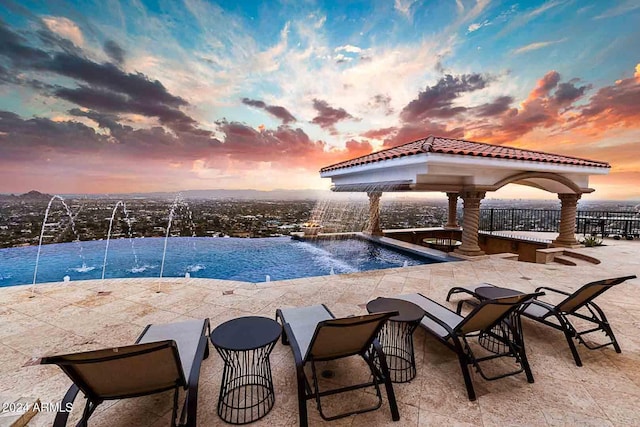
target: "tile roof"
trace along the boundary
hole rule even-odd
[[[490,158],[531,161],[580,166],[610,168],[608,163],[542,152],[476,142],[463,140],[429,136],[429,137],[345,161],[324,167],[319,172],[325,172],[402,157],[425,153],[438,153],[458,155],[466,155]]]

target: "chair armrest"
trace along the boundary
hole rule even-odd
[[[457,305],[456,308],[456,312],[459,316],[461,313],[462,308],[465,303],[475,308],[478,304],[477,302],[466,300],[460,300]]]
[[[70,413],[70,411],[66,411],[67,406],[74,401],[77,395],[80,390],[76,384],[73,384],[68,390],[64,397],[62,402],[61,409],[57,414],[53,423],[53,427],[65,427]]]
[[[535,291],[536,293],[541,291],[542,290],[547,290],[561,294],[568,296],[572,295],[571,294],[571,293],[564,291],[559,290],[554,288],[546,287],[542,286],[544,287],[539,287],[535,289]]]

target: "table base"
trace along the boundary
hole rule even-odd
[[[273,345],[255,350],[235,352],[217,349],[225,362],[218,404],[218,414],[222,420],[228,423],[237,425],[250,423],[264,417],[273,407],[275,400],[275,396],[270,365],[268,359]]]
[[[416,377],[416,370],[413,339],[412,334],[416,327],[413,323],[388,321],[381,330],[378,336],[384,354],[385,354],[391,381],[395,383],[402,383],[410,381]],[[376,364],[379,368],[379,362],[376,358]]]
[[[480,346],[493,353],[498,354],[506,353],[510,351],[508,342],[514,342],[514,337],[512,331],[504,322],[500,322],[488,331],[481,331],[478,337],[478,342]],[[513,318],[509,321],[516,321],[518,320]]]

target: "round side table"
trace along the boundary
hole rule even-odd
[[[424,316],[424,311],[418,306],[408,301],[391,298],[378,298],[367,303],[367,312],[372,313],[390,311],[399,311],[398,315],[390,318],[385,324],[379,333],[378,338],[385,354],[390,374],[391,381],[397,383],[405,383],[416,377],[416,369],[413,340],[413,333]]]
[[[275,401],[275,397],[269,356],[275,345],[281,333],[281,326],[273,320],[265,317],[251,316],[233,319],[221,324],[213,330],[210,337],[212,343],[224,361],[223,376],[221,384],[217,410],[221,419],[230,424],[246,424],[264,417],[271,409]]]

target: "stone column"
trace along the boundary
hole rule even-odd
[[[365,233],[372,235],[379,236],[384,235],[380,226],[380,214],[379,203],[382,193],[383,192],[370,191],[372,192],[367,192],[369,199],[369,223]]]
[[[552,242],[554,246],[571,247],[579,245],[579,242],[575,239],[576,213],[577,203],[581,196],[580,194],[569,193],[565,194],[557,194],[561,202],[561,214],[559,230],[559,236]]]
[[[448,202],[448,218],[447,222],[444,226],[444,228],[451,229],[459,229],[460,227],[457,221],[457,205],[458,193],[447,192]]]
[[[462,245],[454,252],[468,256],[473,256],[484,255],[478,244],[479,215],[480,201],[485,197],[485,192],[471,191],[467,191],[459,194],[463,201],[463,215],[462,238]]]

